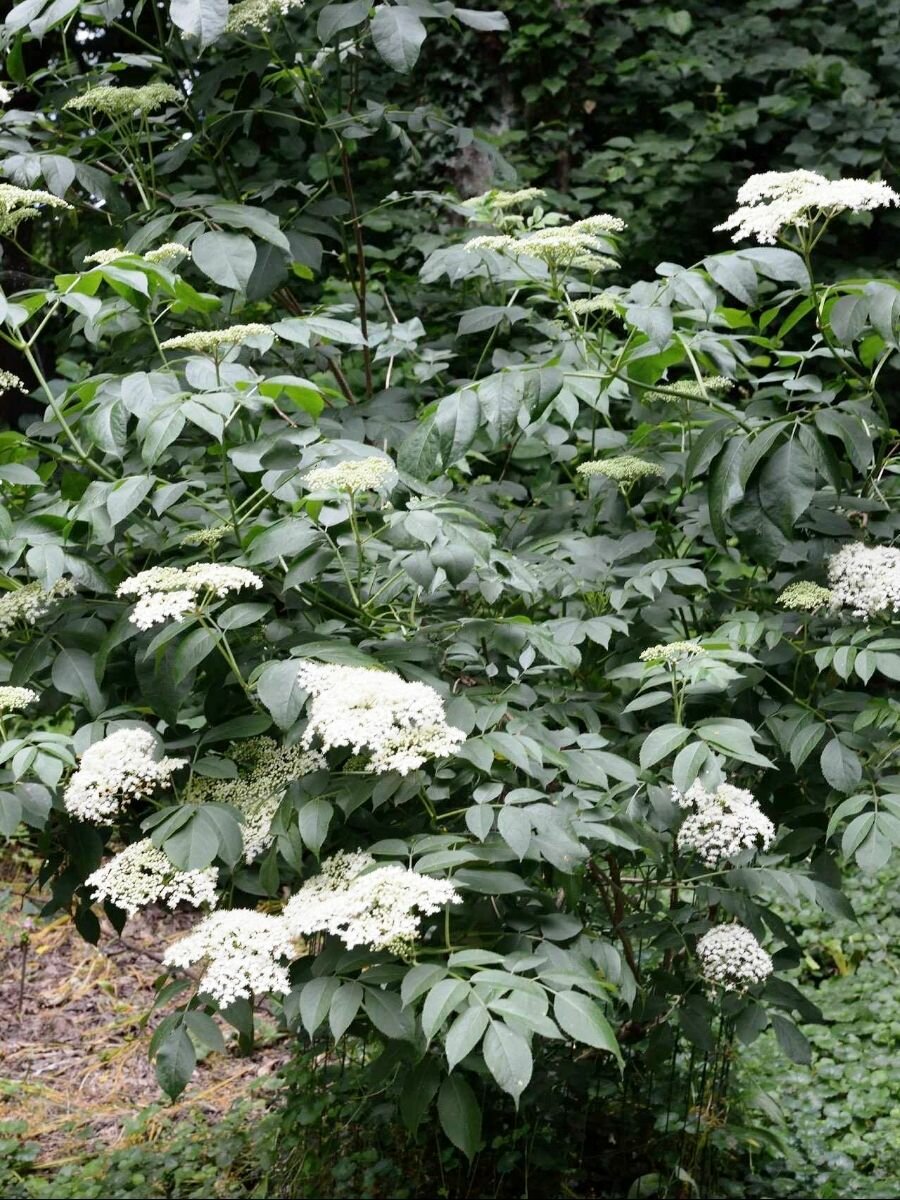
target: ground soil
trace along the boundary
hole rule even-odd
[[[0,865],[0,1112],[0,1120],[26,1121],[28,1137],[41,1143],[43,1165],[65,1161],[69,1153],[84,1153],[86,1141],[103,1148],[122,1140],[126,1125],[140,1108],[161,1103],[170,1116],[198,1109],[212,1116],[228,1109],[250,1081],[276,1071],[287,1056],[285,1044],[274,1038],[265,1046],[266,1021],[261,1021],[262,1044],[250,1058],[238,1055],[234,1033],[223,1026],[229,1050],[205,1055],[185,1093],[169,1106],[159,1088],[146,1052],[153,1027],[166,1010],[146,1020],[155,996],[153,981],[164,971],[161,962],[166,946],[197,919],[194,913],[150,909],[129,921],[120,937],[103,917],[101,939],[95,947],[83,941],[66,914],[46,920],[40,917],[41,898],[26,891],[32,865],[5,858]]]

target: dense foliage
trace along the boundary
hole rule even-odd
[[[435,111],[392,105],[396,76],[411,73],[428,31],[506,38],[504,16],[441,2],[318,4],[176,0],[139,13],[131,48],[110,61],[92,49],[95,29],[131,34],[117,2],[24,0],[0,29],[14,87],[2,119],[3,345],[34,410],[0,436],[3,538],[2,831],[37,830],[53,911],[69,910],[85,937],[98,938],[97,898],[118,928],[141,902],[219,906],[168,952],[151,1049],[165,1091],[185,1089],[199,1045],[220,1046],[217,1010],[252,1044],[253,1002],[265,997],[291,1032],[374,1043],[380,1080],[410,1130],[432,1120],[469,1160],[518,1119],[595,1136],[607,1173],[639,1195],[710,1186],[714,1151],[763,1136],[728,1120],[733,1055],[770,1027],[787,1057],[806,1063],[817,1006],[785,976],[804,952],[774,901],[800,899],[842,916],[841,859],[877,872],[900,839],[900,779],[892,774],[900,710],[888,691],[900,668],[896,441],[888,399],[896,371],[900,287],[854,267],[819,279],[819,240],[890,216],[898,197],[881,183],[797,175],[751,184],[738,215],[757,232],[750,244],[679,266],[674,247],[649,281],[615,270],[630,241],[610,182],[600,215],[529,189],[474,197],[397,192],[440,138],[466,150],[476,136]]]

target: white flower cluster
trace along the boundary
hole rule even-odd
[[[364,946],[408,956],[414,943],[420,935],[421,916],[437,913],[445,904],[461,902],[451,881],[431,878],[396,864],[378,867],[370,854],[356,853],[339,855],[322,863],[321,873],[304,883],[286,905],[283,916],[289,930],[297,938],[319,932],[325,932],[337,937],[349,948]]]
[[[466,250],[489,249],[515,257],[526,256],[539,259],[554,267],[576,267],[589,270],[615,268],[618,264],[604,253],[608,246],[598,235],[620,234],[626,227],[625,222],[609,214],[598,214],[564,226],[550,226],[527,233],[517,238],[507,234],[478,236],[465,243]]]
[[[226,33],[240,33],[249,27],[269,31],[274,20],[279,16],[286,16],[293,10],[304,7],[305,0],[243,0],[230,8],[226,26]]]
[[[324,752],[336,746],[349,746],[356,755],[367,749],[370,757],[365,769],[374,773],[397,771],[404,775],[421,766],[428,758],[451,756],[466,738],[463,731],[447,724],[441,697],[431,686],[418,682],[408,682],[393,673],[373,669],[309,662],[302,665],[298,672],[299,683],[313,696],[303,743],[308,746],[318,737]]]
[[[76,585],[69,579],[60,579],[46,590],[37,581],[0,595],[0,634],[6,634],[18,623],[33,625],[48,612],[58,600],[74,594]]]
[[[697,952],[703,977],[709,982],[728,990],[743,991],[752,985],[764,982],[773,973],[774,965],[772,959],[749,930],[738,924],[718,925],[707,932],[698,942]]]
[[[532,187],[528,187],[512,191],[506,191],[495,189],[476,197],[464,201],[464,207],[478,207],[485,206],[500,210],[516,207],[541,199],[546,195],[544,189]]]
[[[598,476],[607,478],[618,483],[628,485],[648,477],[663,477],[665,473],[661,466],[629,455],[624,455],[602,460],[592,461],[582,464],[577,469],[577,473],[586,478]]]
[[[205,970],[200,982],[200,990],[225,1007],[237,1000],[268,993],[282,994],[289,990],[290,984],[287,969],[279,960],[296,956],[290,933],[283,918],[247,909],[235,909],[213,913],[205,918],[186,936],[169,947],[164,957],[165,965],[186,968],[198,962],[205,962]]]
[[[733,386],[733,380],[724,376],[706,376],[699,379],[684,380],[665,384],[665,391],[657,392],[654,388],[650,394],[667,401],[674,401],[675,397],[672,393],[685,398],[701,401],[707,400],[710,393],[728,392]]]
[[[163,244],[156,249],[143,252],[131,251],[119,248],[115,248],[100,250],[86,256],[83,261],[88,264],[108,265],[124,257],[141,257],[145,262],[156,263],[166,262],[179,257],[192,255],[190,249],[180,243],[170,242]]]
[[[4,370],[0,370],[0,393],[8,391],[17,391],[26,392],[25,382],[19,376],[11,372]]]
[[[684,794],[673,788],[672,798],[680,807],[692,809],[677,833],[676,843],[680,853],[694,853],[708,867],[715,868],[724,863],[734,861],[743,851],[769,848],[775,836],[775,828],[750,792],[722,782],[712,793],[697,780]]]
[[[598,311],[602,311],[614,313],[618,312],[619,303],[613,295],[604,292],[588,297],[584,297],[573,300],[570,304],[571,311],[577,315],[588,315]]]
[[[332,466],[319,466],[308,472],[303,481],[310,490],[315,491],[337,490],[352,493],[359,491],[377,490],[396,473],[396,468],[389,459],[376,456],[362,458],[342,461]]]
[[[272,842],[271,825],[287,786],[293,781],[325,767],[325,759],[319,752],[307,750],[299,746],[281,747],[270,737],[258,737],[229,745],[228,754],[242,772],[237,779],[203,779],[192,782],[192,799],[230,804],[240,812],[245,861],[253,862]]]
[[[200,330],[166,339],[161,344],[161,349],[186,349],[202,353],[216,353],[219,349],[241,343],[250,338],[265,336],[274,337],[271,326],[260,323],[250,323],[228,327],[220,330]]]
[[[0,104],[7,104],[11,101],[14,94],[14,89],[11,89],[0,83]]]
[[[64,108],[70,110],[83,110],[102,113],[111,117],[129,118],[136,114],[144,116],[170,103],[179,103],[183,98],[182,94],[170,84],[155,82],[138,87],[101,85],[90,89],[66,102]]]
[[[217,869],[213,867],[183,871],[175,867],[166,854],[147,838],[131,844],[87,878],[86,885],[93,890],[96,902],[108,900],[131,916],[144,906],[161,901],[174,910],[181,901],[197,906],[204,904],[214,908],[218,901]]]
[[[705,654],[704,647],[695,641],[681,641],[663,644],[656,644],[642,651],[639,657],[642,662],[661,662],[668,666]]]
[[[40,206],[65,209],[72,209],[71,205],[59,197],[43,190],[25,189],[9,183],[0,183],[0,235],[12,234],[21,221],[38,216],[40,212]]]
[[[782,230],[789,226],[806,226],[812,216],[819,214],[829,218],[843,211],[860,212],[900,204],[900,196],[883,182],[854,179],[831,180],[815,172],[804,170],[785,172],[767,172],[750,177],[737,193],[738,208],[716,230],[733,231],[732,240],[736,242],[746,238],[755,238],[760,244],[774,244]]]
[[[158,789],[169,786],[173,772],[186,764],[186,759],[157,756],[159,746],[152,732],[143,729],[127,728],[114,732],[91,746],[81,755],[78,767],[69,780],[63,798],[66,811],[81,820],[101,823],[112,818],[133,800],[148,796]]]
[[[831,606],[834,602],[834,596],[831,590],[818,584],[808,581],[796,581],[785,588],[777,598],[777,603],[784,608],[791,610],[812,612],[824,606]]]
[[[39,698],[38,693],[31,688],[3,685],[0,689],[0,716],[10,712],[21,711]]]
[[[860,618],[871,618],[881,615],[900,613],[900,549],[888,546],[867,546],[859,542],[850,542],[828,560],[827,573],[832,592],[831,603],[834,608],[844,607],[850,609],[853,615]]]
[[[232,592],[248,588],[260,589],[263,585],[260,577],[247,569],[226,564],[198,563],[185,568],[163,567],[150,568],[123,582],[117,589],[117,596],[137,596],[138,600],[130,617],[132,623],[145,630],[168,619],[180,620],[199,607],[210,598],[221,598]]]
[[[230,523],[221,523],[214,526],[193,531],[185,535],[181,540],[180,544],[185,547],[215,547],[230,534],[234,531],[234,526]]]

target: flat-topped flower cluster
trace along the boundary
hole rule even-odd
[[[751,176],[737,193],[738,208],[715,230],[731,232],[733,242],[751,237],[762,244],[774,244],[787,227],[804,228],[817,216],[831,217],[845,211],[860,212],[900,204],[900,196],[884,182],[852,178],[833,180],[807,169],[785,172],[772,171]]]
[[[303,884],[285,906],[284,919],[292,934],[297,937],[323,932],[336,936],[349,948],[365,946],[373,950],[387,950],[406,957],[420,934],[421,916],[437,913],[445,904],[461,902],[451,881],[420,874],[396,864],[377,867],[375,858],[366,853],[337,854],[322,863],[321,872]]]
[[[419,682],[407,682],[395,674],[380,670],[323,663],[308,662],[301,665],[297,675],[301,685],[312,696],[303,743],[309,747],[318,740],[324,752],[337,747],[349,747],[354,754],[369,753],[365,770],[374,773],[397,771],[404,775],[419,767],[428,759],[451,755],[465,739],[465,733],[447,723],[442,699],[433,687]]]
[[[92,891],[96,902],[107,900],[130,915],[152,903],[163,902],[173,910],[182,902],[198,907],[204,904],[215,908],[219,898],[217,887],[218,871],[213,867],[183,871],[175,867],[166,854],[147,838],[131,844],[87,878],[86,884]]]
[[[200,607],[209,599],[222,598],[230,593],[247,588],[259,589],[263,586],[261,578],[245,568],[216,563],[197,563],[184,568],[160,566],[148,569],[124,581],[117,589],[117,596],[139,597],[130,617],[131,622],[144,630],[169,619],[180,620]]]
[[[830,586],[832,608],[848,608],[855,617],[868,619],[900,613],[900,549],[889,546],[868,546],[860,542],[850,542],[828,560],[827,572]]]
[[[92,745],[81,755],[78,768],[70,778],[63,797],[65,808],[73,816],[85,821],[101,823],[112,819],[134,800],[149,796],[158,790],[169,786],[174,772],[188,763],[186,759],[162,756],[160,744],[151,731],[141,728],[126,728],[114,732]]]
[[[680,853],[693,853],[707,866],[713,868],[733,861],[746,852],[769,848],[775,836],[775,828],[750,792],[724,782],[710,791],[700,781],[696,781],[685,793],[673,789],[672,799],[681,807],[691,810],[678,831],[676,843]]]

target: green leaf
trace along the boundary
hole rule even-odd
[[[843,743],[838,737],[834,737],[825,745],[820,758],[820,764],[823,775],[828,783],[838,791],[849,793],[855,789],[862,777],[862,765],[857,754]]]
[[[809,1065],[812,1060],[812,1055],[810,1043],[803,1033],[799,1030],[794,1022],[777,1012],[770,1012],[770,1019],[779,1047],[790,1060],[801,1065]]]
[[[425,1116],[438,1090],[441,1079],[441,1071],[432,1057],[426,1057],[413,1068],[406,1076],[399,1102],[400,1115],[407,1129],[414,1133]]]
[[[53,684],[59,691],[78,700],[84,704],[92,716],[96,716],[104,709],[105,699],[98,686],[95,678],[93,657],[83,650],[75,649],[63,649],[54,661],[51,673]]]
[[[422,1011],[422,1029],[429,1041],[441,1027],[449,1015],[467,1000],[471,989],[464,980],[445,978],[435,984],[428,993]]]
[[[559,1027],[574,1040],[611,1053],[621,1065],[623,1060],[614,1032],[595,1000],[583,994],[571,990],[558,993],[554,1001],[554,1014]]]
[[[155,1057],[155,1066],[156,1076],[161,1088],[171,1100],[175,1100],[184,1090],[192,1075],[196,1065],[196,1055],[193,1043],[184,1025],[180,1025],[171,1031],[158,1047]]]
[[[298,667],[296,661],[288,660],[282,662],[272,663],[265,667],[256,681],[257,694],[279,728],[288,729],[296,722],[301,712],[306,695],[298,680]]]
[[[303,841],[312,853],[317,857],[327,835],[328,829],[334,814],[333,804],[326,800],[317,798],[309,801],[300,809],[298,816],[299,831]]]
[[[510,29],[509,21],[505,13],[496,10],[482,11],[463,8],[454,8],[453,16],[464,24],[479,31],[488,32],[504,32]]]
[[[333,996],[329,1013],[329,1024],[332,1036],[336,1042],[341,1039],[356,1017],[363,1000],[364,992],[362,985],[354,981],[343,982]]]
[[[411,1010],[402,1010],[400,998],[395,992],[382,991],[374,987],[367,987],[365,991],[364,1006],[366,1013],[376,1028],[389,1039],[396,1040],[414,1041],[416,1034],[415,1021]]]
[[[471,1087],[459,1074],[449,1076],[441,1086],[438,1097],[438,1114],[442,1129],[450,1141],[467,1156],[471,1162],[481,1145],[481,1111]]]
[[[511,1095],[517,1104],[520,1095],[530,1081],[533,1067],[531,1050],[525,1038],[501,1021],[492,1021],[484,1037],[483,1052],[485,1063],[501,1089]]]
[[[450,1027],[444,1039],[446,1055],[450,1071],[472,1051],[481,1039],[489,1023],[488,1013],[483,1006],[479,1005],[466,1009],[458,1016]]]
[[[376,7],[371,22],[371,32],[375,47],[382,59],[394,70],[401,73],[409,73],[418,59],[422,44],[427,36],[427,31],[421,19],[412,9],[404,7],[391,7],[381,4]]]
[[[299,1008],[302,1024],[311,1038],[329,1013],[329,1011],[334,997],[340,984],[340,980],[332,976],[314,978],[305,984],[300,993]]]
[[[328,43],[335,35],[347,29],[356,27],[367,19],[371,5],[370,0],[355,0],[351,3],[327,4],[319,14],[317,25],[317,35],[321,43]]]
[[[219,232],[206,232],[194,239],[191,249],[194,264],[210,279],[221,286],[239,291],[245,290],[256,261],[256,249],[251,239],[244,235]]]
[[[195,1009],[184,1013],[184,1021],[190,1031],[197,1040],[211,1050],[222,1053],[226,1051],[225,1040],[219,1027],[210,1015]],[[179,984],[186,982],[178,979]]]
[[[216,42],[225,30],[229,6],[228,0],[170,0],[170,14],[173,23],[189,37],[198,39],[201,51]]]
[[[654,729],[645,739],[640,749],[639,761],[642,769],[646,769],[662,759],[667,757],[683,744],[690,735],[690,730],[678,724],[667,724]]]
[[[798,519],[808,508],[814,494],[817,476],[815,467],[798,439],[792,439],[781,445],[765,462],[761,470],[758,485],[760,502],[771,520],[786,537],[792,536]]]

